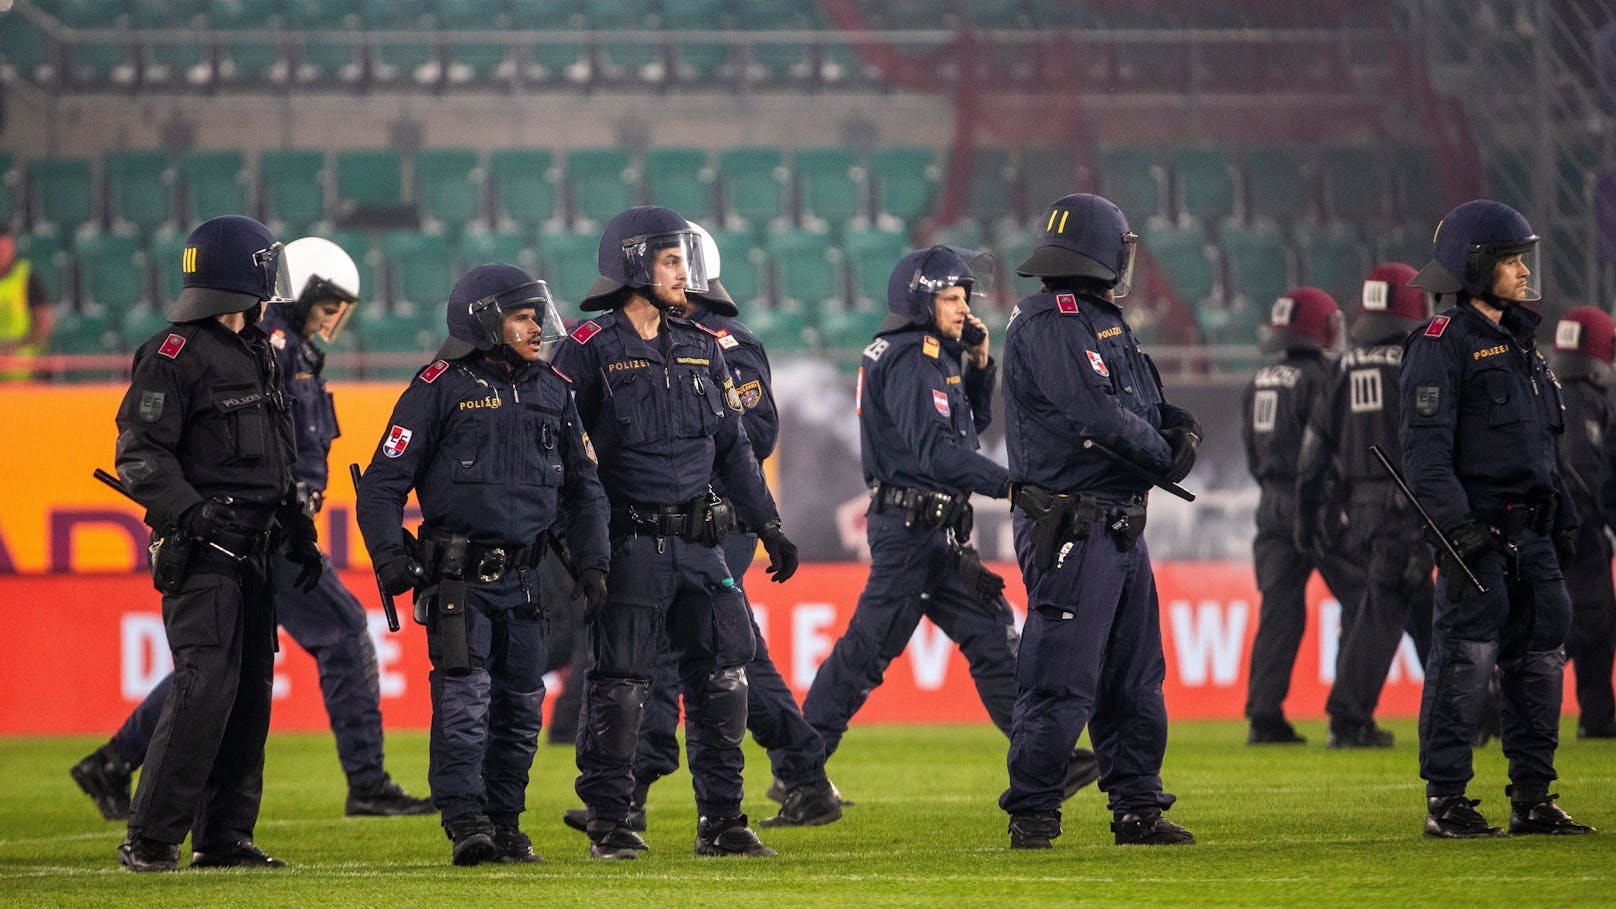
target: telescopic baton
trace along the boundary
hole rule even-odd
[[[1480,581],[1449,540],[1415,497],[1403,478],[1382,450],[1377,444],[1370,444],[1369,449],[1393,481],[1401,493],[1413,506],[1424,525],[1436,538],[1447,555],[1456,564],[1479,593],[1487,594],[1488,590]]]
[[[1124,457],[1119,453],[1095,439],[1084,439],[1082,447],[1098,452],[1112,462],[1138,477],[1148,482],[1153,486],[1188,502],[1194,502],[1197,496],[1176,483],[1167,480]]]
[[[93,474],[96,479],[118,492],[126,498],[138,505],[142,504],[129,491],[123,484],[119,478],[101,468],[95,468]],[[205,544],[239,563],[244,557],[236,554],[218,543],[210,540],[204,540]]]
[[[373,573],[376,579],[379,594],[389,632],[398,632],[401,628],[393,596],[387,593],[379,573],[373,568]],[[349,470],[351,480],[357,497],[359,493],[359,486],[361,478],[361,469],[357,463],[350,463]]]

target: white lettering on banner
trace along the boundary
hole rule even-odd
[[[283,700],[291,695],[292,689],[290,680],[280,672],[284,665],[289,635],[283,634],[277,627],[277,636],[278,646],[274,655],[273,664],[274,672],[272,678],[272,700]]]
[[[1338,599],[1326,598],[1321,603],[1319,611],[1318,636],[1319,656],[1319,682],[1327,686],[1333,685],[1336,677],[1336,667],[1340,646],[1341,622],[1341,609]]]
[[[818,667],[829,654],[834,645],[836,635],[825,630],[835,628],[837,623],[837,610],[833,604],[820,602],[799,603],[792,611],[793,644],[791,661],[792,685],[803,691],[811,686]]]
[[[1225,687],[1234,684],[1238,678],[1244,653],[1243,642],[1249,607],[1244,600],[1230,601],[1227,605],[1215,600],[1203,601],[1193,607],[1187,601],[1175,600],[1170,605],[1174,652],[1177,656],[1179,676],[1182,683],[1189,687],[1204,687],[1210,678],[1215,685]]]
[[[917,689],[924,691],[940,690],[946,679],[948,662],[954,647],[953,641],[930,621],[922,619],[912,635],[907,648]]]
[[[397,639],[386,631],[386,620],[383,612],[367,610],[367,629],[375,650],[380,694],[384,698],[404,697],[407,690],[406,675],[395,670],[402,657],[402,649]]]
[[[162,619],[159,614],[145,613],[125,613],[121,620],[121,693],[125,700],[137,702],[143,700],[157,684],[172,671],[173,663]]]

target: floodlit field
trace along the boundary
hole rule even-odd
[[[1421,838],[1422,801],[1412,720],[1392,721],[1399,745],[1389,752],[1328,752],[1321,722],[1300,723],[1309,745],[1246,748],[1243,723],[1175,723],[1165,772],[1168,788],[1181,799],[1169,816],[1193,830],[1201,844],[1186,848],[1112,846],[1102,796],[1090,787],[1067,804],[1064,836],[1047,852],[1011,852],[996,798],[1004,783],[1004,740],[990,727],[855,727],[831,763],[832,777],[856,805],[834,826],[763,833],[781,855],[774,859],[698,859],[691,852],[695,822],[687,775],[680,774],[652,789],[649,855],[629,863],[591,862],[583,837],[560,824],[561,810],[575,805],[571,749],[545,746],[537,760],[524,823],[545,865],[454,867],[436,818],[348,819],[341,816],[343,785],[330,735],[278,735],[271,738],[258,843],[293,866],[280,872],[219,871],[137,876],[118,869],[114,855],[123,825],[104,822],[67,776],[67,768],[97,743],[87,738],[0,739],[0,904],[15,906],[263,907],[278,906],[656,906],[737,907],[1044,905],[1177,906],[1609,906],[1616,881],[1616,742],[1576,741],[1567,722],[1559,762],[1564,807],[1604,831],[1591,837],[1438,842]],[[1495,742],[1479,759],[1471,794],[1496,824],[1507,819],[1504,761]],[[391,733],[388,767],[409,789],[425,791],[425,733]],[[749,741],[747,809],[754,819],[772,814],[765,758]]]

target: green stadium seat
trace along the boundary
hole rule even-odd
[[[1029,214],[1035,216],[1046,209],[1055,201],[1080,190],[1081,186],[1077,156],[1066,148],[1029,148],[1022,152],[1020,170],[1024,188],[1026,207]]]
[[[413,314],[441,308],[459,275],[455,250],[445,236],[405,230],[387,232],[383,237],[382,250],[390,278],[390,307],[396,312]]]
[[[336,204],[339,213],[368,209],[390,208],[402,205],[402,157],[398,151],[390,149],[340,151],[336,153]]]
[[[66,72],[70,82],[83,86],[133,85],[137,74],[131,45],[119,40],[95,40],[79,37],[67,44]],[[108,3],[103,0],[58,0],[51,11],[62,24],[74,29],[111,29],[127,25],[130,21],[126,3]],[[12,27],[9,20],[1,31]]]
[[[9,150],[0,150],[0,226],[9,226],[17,213],[18,186],[20,180],[16,165],[15,155]]]
[[[55,234],[36,232],[16,235],[16,257],[30,260],[33,271],[40,277],[48,297],[55,301],[67,301],[70,297],[67,281],[68,258],[61,241]]]
[[[556,177],[552,153],[546,150],[506,149],[491,152],[489,158],[489,176],[493,185],[494,211],[498,227],[520,226],[534,231],[555,216],[556,200]]]
[[[1256,217],[1271,217],[1282,223],[1289,223],[1308,215],[1313,206],[1313,177],[1315,172],[1307,152],[1301,149],[1281,146],[1266,146],[1249,149],[1245,154],[1245,186],[1250,208],[1249,215]]]
[[[378,303],[356,307],[351,318],[351,328],[365,354],[404,354],[386,365],[368,364],[363,375],[366,380],[399,380],[409,377],[428,361],[430,355],[447,335],[441,308],[436,314],[437,322],[431,322],[421,313],[390,310]]]
[[[270,42],[233,40],[226,39],[219,46],[217,75],[221,83],[249,86],[286,84],[290,80],[289,49],[283,39]],[[279,30],[281,6],[280,0],[208,0],[207,19],[210,28],[228,31],[251,31]]]
[[[1228,156],[1222,149],[1181,147],[1172,152],[1172,164],[1180,212],[1189,216],[1209,221],[1220,219],[1235,212],[1235,189]]]
[[[507,46],[496,42],[478,41],[456,41],[448,44],[446,49],[447,59],[446,80],[452,85],[489,83],[499,76],[509,54]],[[498,31],[504,28],[500,3],[495,0],[437,0],[438,23],[443,29],[451,31]]]
[[[121,344],[117,325],[103,308],[97,307],[58,307],[49,342],[49,348],[52,353],[70,355],[91,355],[121,351]]]
[[[1155,148],[1129,147],[1113,147],[1100,152],[1098,162],[1100,173],[1100,194],[1114,203],[1124,212],[1130,223],[1142,223],[1165,210],[1161,168]]]
[[[80,158],[41,158],[31,162],[28,169],[32,198],[32,222],[36,230],[47,226],[67,236],[96,217],[90,161]]]
[[[172,219],[175,211],[172,173],[165,152],[152,150],[108,152],[104,160],[104,170],[112,217],[115,223],[130,224],[147,233]]]
[[[1181,301],[1194,307],[1219,294],[1219,283],[1216,273],[1216,253],[1208,244],[1204,229],[1198,225],[1177,226],[1158,218],[1146,224],[1141,241],[1145,254],[1153,258],[1174,293]]]
[[[363,71],[358,52],[360,46],[356,34],[362,24],[356,5],[348,3],[331,3],[326,0],[285,0],[288,22],[298,28],[328,36],[337,36],[339,40],[311,40],[298,45],[294,80],[303,85],[355,84],[363,77]]]
[[[1245,297],[1260,306],[1266,306],[1293,285],[1289,257],[1282,234],[1272,222],[1260,222],[1248,226],[1231,220],[1224,222],[1219,231],[1219,245],[1228,268],[1231,294]]]
[[[731,297],[740,307],[743,319],[748,315],[748,305],[764,298],[764,253],[753,243],[750,232],[717,230],[710,232],[721,253],[722,261],[720,280]]]
[[[667,80],[667,69],[664,59],[664,46],[660,43],[618,42],[604,40],[599,47],[602,75],[609,80],[650,83],[661,83]],[[645,35],[657,32],[652,0],[584,0],[584,14],[591,29],[606,34],[624,34]]]
[[[675,77],[683,83],[711,86],[733,75],[732,55],[735,51],[730,45],[710,43],[681,41],[676,33],[669,36],[672,43],[671,52]]]
[[[538,254],[541,262],[540,273],[545,276],[563,319],[580,313],[577,306],[594,282],[598,273],[598,258],[599,234],[595,232],[544,234],[540,239]]]
[[[381,309],[386,298],[381,278],[377,270],[379,255],[374,251],[373,235],[365,230],[329,231],[321,234],[346,252],[354,262],[358,273],[360,285],[359,294],[361,303],[366,307],[374,306]]]
[[[871,151],[869,171],[874,190],[874,198],[877,212],[910,224],[932,210],[934,190],[940,175],[931,150],[919,148],[884,148]]]
[[[182,196],[185,201],[182,220],[187,224],[193,225],[210,218],[222,215],[247,213],[247,182],[245,156],[241,151],[233,150],[189,152],[180,159],[179,168]]]
[[[808,352],[808,324],[801,304],[793,300],[775,307],[760,307],[747,315],[746,324],[767,350],[772,359],[784,354],[798,354]]]
[[[946,245],[971,249],[980,249],[984,244],[985,232],[981,224],[971,218],[964,218],[939,228],[930,237],[930,245]]]
[[[170,323],[165,316],[162,305],[143,304],[119,313],[108,309],[116,323],[122,349],[132,351],[161,331],[168,327]]]
[[[199,88],[212,85],[215,75],[206,45],[192,33],[197,29],[209,26],[204,18],[206,4],[199,0],[131,0],[129,21],[132,26],[165,34],[146,43],[143,48],[144,62],[141,77],[146,84],[155,87],[182,85]]]
[[[77,256],[80,280],[80,303],[100,305],[110,312],[118,313],[149,301],[146,256],[137,237],[103,232],[80,236],[77,242]]]
[[[518,60],[523,78],[530,83],[587,82],[592,74],[591,67],[585,62],[585,49],[581,41],[564,40],[548,42],[539,42],[519,51]],[[585,26],[580,11],[581,0],[509,0],[511,28],[526,31],[570,32]]]
[[[705,227],[714,214],[713,197],[714,170],[708,161],[707,150],[696,148],[669,147],[648,149],[643,157],[642,174],[649,203],[670,208]]]
[[[1360,223],[1382,217],[1385,211],[1387,194],[1387,182],[1374,149],[1363,146],[1347,146],[1325,149],[1320,155],[1320,173],[1324,200],[1328,211],[1337,219]]]
[[[264,214],[271,228],[278,233],[305,235],[311,226],[325,218],[324,152],[313,150],[265,150],[260,155],[259,166]]]
[[[793,168],[798,184],[802,216],[805,222],[816,220],[837,226],[864,215],[865,171],[858,167],[852,150],[837,148],[810,148],[798,150],[794,155]]]
[[[898,232],[872,229],[860,231],[849,231],[844,238],[845,259],[849,270],[853,294],[856,300],[871,301],[883,307],[887,300],[887,284],[892,271],[909,246],[906,236]]]
[[[1299,282],[1322,289],[1331,294],[1346,309],[1350,300],[1356,300],[1369,267],[1363,246],[1354,228],[1341,221],[1318,225],[1304,223],[1297,226],[1293,245],[1301,275]]]
[[[718,160],[718,180],[724,200],[726,219],[746,222],[756,229],[781,219],[787,212],[786,175],[781,150],[772,148],[744,148],[721,151]]]
[[[840,301],[844,300],[842,258],[841,250],[832,246],[829,234],[785,229],[771,232],[765,245],[775,273],[775,299],[783,305],[789,301],[797,301],[811,317],[817,313],[826,300]]]
[[[59,73],[52,59],[52,42],[48,33],[36,23],[14,12],[0,12],[0,81],[8,81],[12,76],[40,85],[53,85]]]
[[[1034,216],[1039,223],[1001,223],[993,237],[992,248],[996,258],[997,272],[994,279],[995,287],[1002,289],[1001,296],[1013,305],[1016,301],[1039,291],[1041,281],[1036,277],[1025,277],[1015,273],[1015,267],[1030,254],[1033,242],[1043,221],[1042,217]],[[1135,280],[1140,276],[1136,269]]]
[[[151,239],[148,259],[155,278],[156,293],[155,302],[159,308],[176,299],[183,288],[182,262],[185,245],[189,230],[185,228],[166,228],[158,231]]]
[[[415,154],[413,168],[414,199],[422,215],[456,232],[472,222],[484,217],[484,188],[475,150],[464,148],[421,149]]]
[[[499,263],[517,265],[543,279],[547,279],[545,275],[536,272],[536,256],[532,253],[526,240],[521,234],[513,232],[493,232],[479,230],[466,233],[460,240],[460,259],[462,270],[468,270],[482,264]]]
[[[818,328],[823,347],[835,351],[855,351],[868,345],[885,318],[887,310],[884,304],[879,306],[869,301],[861,301],[846,305],[827,305],[818,312]]]
[[[626,152],[617,148],[576,149],[566,154],[566,178],[569,185],[573,218],[580,228],[602,224],[634,204],[633,175]]]
[[[972,155],[965,211],[979,223],[992,223],[1010,214],[1015,201],[1015,186],[1018,173],[1006,149],[994,147],[976,147]]]
[[[760,43],[752,46],[742,74],[746,81],[756,83],[779,83],[811,76],[813,63],[812,48],[806,44]],[[737,30],[748,31],[815,28],[818,24],[811,14],[812,5],[795,3],[791,0],[749,0],[745,2],[731,4],[734,26]]]
[[[1242,299],[1229,303],[1222,303],[1195,307],[1195,318],[1205,343],[1216,345],[1252,345],[1258,342],[1260,328],[1267,323],[1274,301],[1270,300],[1260,303],[1253,300]],[[1250,370],[1255,364],[1237,360],[1223,360],[1221,365],[1232,370],[1244,372]]]
[[[443,80],[443,69],[435,44],[425,41],[388,41],[371,44],[371,78],[377,84],[411,84],[419,86],[434,86]],[[431,25],[431,3],[427,0],[360,0],[361,14],[367,30],[400,32],[423,31]]]

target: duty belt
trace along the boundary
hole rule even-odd
[[[878,481],[871,485],[871,500],[868,513],[879,514],[890,508],[901,509],[909,513],[908,525],[918,524],[924,527],[952,526],[970,512],[968,495],[955,495],[944,492],[907,488]],[[961,536],[968,539],[969,519],[965,519],[966,530]]]
[[[677,537],[705,545],[719,545],[735,525],[732,507],[727,499],[714,495],[705,499],[699,498],[690,502],[670,504],[632,503],[621,509],[614,509],[611,520],[611,531],[614,535],[643,533],[659,538]]]
[[[1531,529],[1541,534],[1547,534],[1552,528],[1556,510],[1555,504],[1551,499],[1537,501],[1509,502],[1502,505],[1501,509],[1495,512],[1482,510],[1484,519],[1498,527],[1503,533],[1505,540],[1511,542],[1520,541],[1526,530]]]
[[[483,583],[491,583],[500,580],[510,570],[537,566],[542,556],[542,544],[523,545],[510,543],[485,544],[467,541],[464,556],[465,574]],[[426,570],[430,576],[437,576],[442,568],[441,546],[448,541],[427,537],[428,550]]]
[[[1034,561],[1044,570],[1057,563],[1057,553],[1064,562],[1064,544],[1087,540],[1096,521],[1101,521],[1120,549],[1130,551],[1144,531],[1147,517],[1147,498],[1142,495],[1121,498],[1101,497],[1088,493],[1054,493],[1034,487],[1019,487],[1013,497],[1013,504],[1033,520]]]

